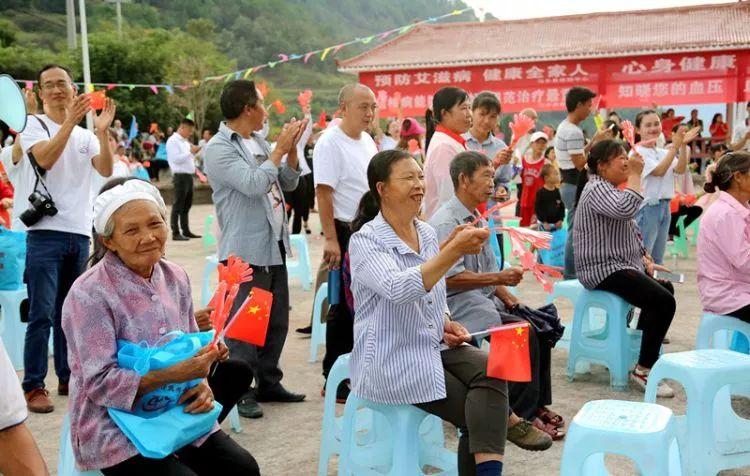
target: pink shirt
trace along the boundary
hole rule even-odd
[[[171,331],[198,332],[194,316],[190,284],[186,272],[178,266],[163,259],[156,264],[150,280],[146,280],[127,268],[117,256],[109,251],[102,261],[87,271],[75,281],[63,305],[62,324],[68,343],[68,359],[71,371],[69,404],[72,446],[76,461],[81,470],[91,470],[111,467],[138,454],[137,450],[109,417],[107,407],[129,411],[135,403],[140,377],[135,371],[117,367],[117,339],[133,342],[147,341],[151,346],[163,335]]]
[[[750,304],[750,207],[746,204],[742,204],[725,191],[717,192],[718,197],[714,203],[703,215],[701,219],[697,248],[698,287],[704,310],[716,314],[725,315]]]
[[[454,189],[449,170],[451,160],[458,154],[466,150],[464,146],[453,138],[442,132],[436,131],[430,141],[426,156],[424,169],[425,179],[425,193],[423,206],[426,219],[430,219],[440,206],[454,196]]]

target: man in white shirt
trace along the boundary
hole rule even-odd
[[[22,145],[31,163],[30,170],[44,176],[32,186],[37,198],[31,203],[21,196],[14,205],[25,210],[19,217],[28,228],[26,272],[30,309],[24,349],[24,364],[25,372],[23,386],[29,411],[47,413],[55,410],[44,383],[47,372],[49,333],[53,326],[55,370],[58,378],[58,394],[67,396],[70,371],[67,360],[67,345],[61,326],[61,307],[70,287],[82,272],[88,256],[93,216],[90,204],[91,182],[95,173],[108,178],[112,173],[112,154],[108,144],[110,127],[115,113],[115,104],[109,98],[101,113],[93,116],[96,134],[77,125],[91,109],[91,99],[86,95],[77,95],[69,69],[58,65],[47,65],[38,74],[39,94],[43,104],[44,115],[29,117],[22,138]],[[58,212],[44,205],[51,201]]]
[[[170,217],[173,240],[178,241],[186,241],[190,238],[198,238],[202,237],[191,232],[189,225],[189,211],[192,205],[193,195],[193,176],[195,172],[194,154],[200,151],[202,147],[191,144],[189,139],[192,135],[194,130],[194,122],[186,118],[181,121],[176,133],[168,137],[166,144],[167,160],[173,176],[174,198]]]
[[[351,222],[354,218],[361,199],[368,189],[367,170],[370,160],[378,151],[375,143],[367,131],[376,113],[377,105],[374,94],[368,87],[361,84],[350,84],[343,87],[338,95],[342,121],[324,132],[316,144],[313,154],[315,168],[314,179],[321,223],[325,237],[323,264],[329,270],[338,269],[349,242]],[[347,307],[343,285],[340,289],[339,303],[331,307],[326,332],[326,353],[323,363],[323,373],[326,378],[331,367],[339,356],[351,351],[353,343],[353,320],[351,311]],[[345,397],[348,387],[342,386],[337,393],[337,399]]]

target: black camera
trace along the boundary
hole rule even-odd
[[[28,198],[31,206],[19,216],[20,220],[28,227],[32,226],[41,220],[44,216],[53,216],[57,214],[58,210],[55,206],[54,201],[49,197],[44,195],[38,191],[34,191]]]

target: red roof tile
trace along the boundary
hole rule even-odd
[[[359,55],[339,62],[339,70],[355,72],[523,62],[672,53],[676,52],[739,49],[750,47],[750,1],[640,11],[600,13],[508,21],[497,21],[422,25],[403,35]]]

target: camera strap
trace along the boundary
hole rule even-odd
[[[48,198],[52,198],[50,193],[47,188],[42,177],[47,172],[39,165],[30,149],[28,152],[27,150],[27,155],[34,171],[36,177],[36,181],[34,187],[34,191],[36,191],[40,183],[46,193]],[[48,127],[41,118],[35,115],[30,115],[33,117],[39,122],[42,127],[46,132],[49,138],[51,139],[51,135]]]

